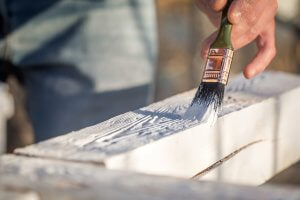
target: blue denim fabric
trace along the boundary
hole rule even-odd
[[[21,68],[25,77],[25,85],[28,96],[28,109],[36,134],[37,141],[42,140],[95,124],[121,113],[143,106],[151,102],[152,98],[156,56],[156,38],[154,2],[149,0],[45,0],[39,1],[17,0],[7,0],[2,2],[2,12],[5,12],[9,26],[9,35],[1,40],[0,46],[7,42],[9,59],[17,66]]]

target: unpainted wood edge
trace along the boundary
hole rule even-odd
[[[54,157],[54,156],[43,156],[31,154],[19,152],[14,152],[11,154],[17,156],[21,157],[36,158],[47,160],[60,161],[72,163],[75,163],[88,164],[100,167],[105,167],[105,162],[101,160],[102,161],[84,160],[66,159]]]

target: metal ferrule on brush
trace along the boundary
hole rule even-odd
[[[233,47],[231,41],[231,37],[232,25],[227,18],[227,14],[229,7],[233,0],[227,0],[227,3],[224,9],[223,9],[220,29],[216,38],[214,42],[211,44],[203,75],[202,82],[207,83],[220,83],[225,85],[227,84],[233,55]]]
[[[222,12],[221,25],[216,38],[212,44],[211,43],[202,79],[202,81],[190,106],[185,115],[189,118],[195,119],[213,124],[216,118],[221,107],[222,102],[224,95],[224,90],[228,80],[231,63],[233,56],[233,52],[234,48],[231,42],[231,38],[232,24],[228,21],[227,16],[228,10],[230,5],[233,0],[227,0],[226,6],[224,8]]]
[[[204,72],[202,80],[202,82],[221,83],[225,85],[227,84],[228,79],[232,60],[234,51],[230,49],[226,48],[211,48],[209,51],[208,57],[206,63]]]

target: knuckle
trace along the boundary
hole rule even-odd
[[[233,11],[235,10],[230,10],[228,14],[228,18],[230,22],[234,23],[238,23],[240,21],[241,17],[241,13],[239,12]]]
[[[251,41],[255,39],[258,35],[259,33],[257,29],[253,28],[251,29],[249,29],[249,30],[245,36],[245,38],[247,41]]]
[[[259,30],[255,27],[251,28],[250,28],[249,32],[249,36],[252,38],[256,38],[259,33]]]
[[[251,12],[252,13],[248,13],[244,16],[245,18],[246,23],[250,26],[254,26],[252,25],[256,24],[257,20],[257,15],[255,13]]]

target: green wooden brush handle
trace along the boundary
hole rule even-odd
[[[210,47],[213,48],[227,48],[233,50],[232,42],[231,41],[231,37],[232,25],[229,21],[227,17],[228,10],[233,0],[227,0],[227,3],[225,7],[222,12],[221,24],[220,27],[217,37]]]

